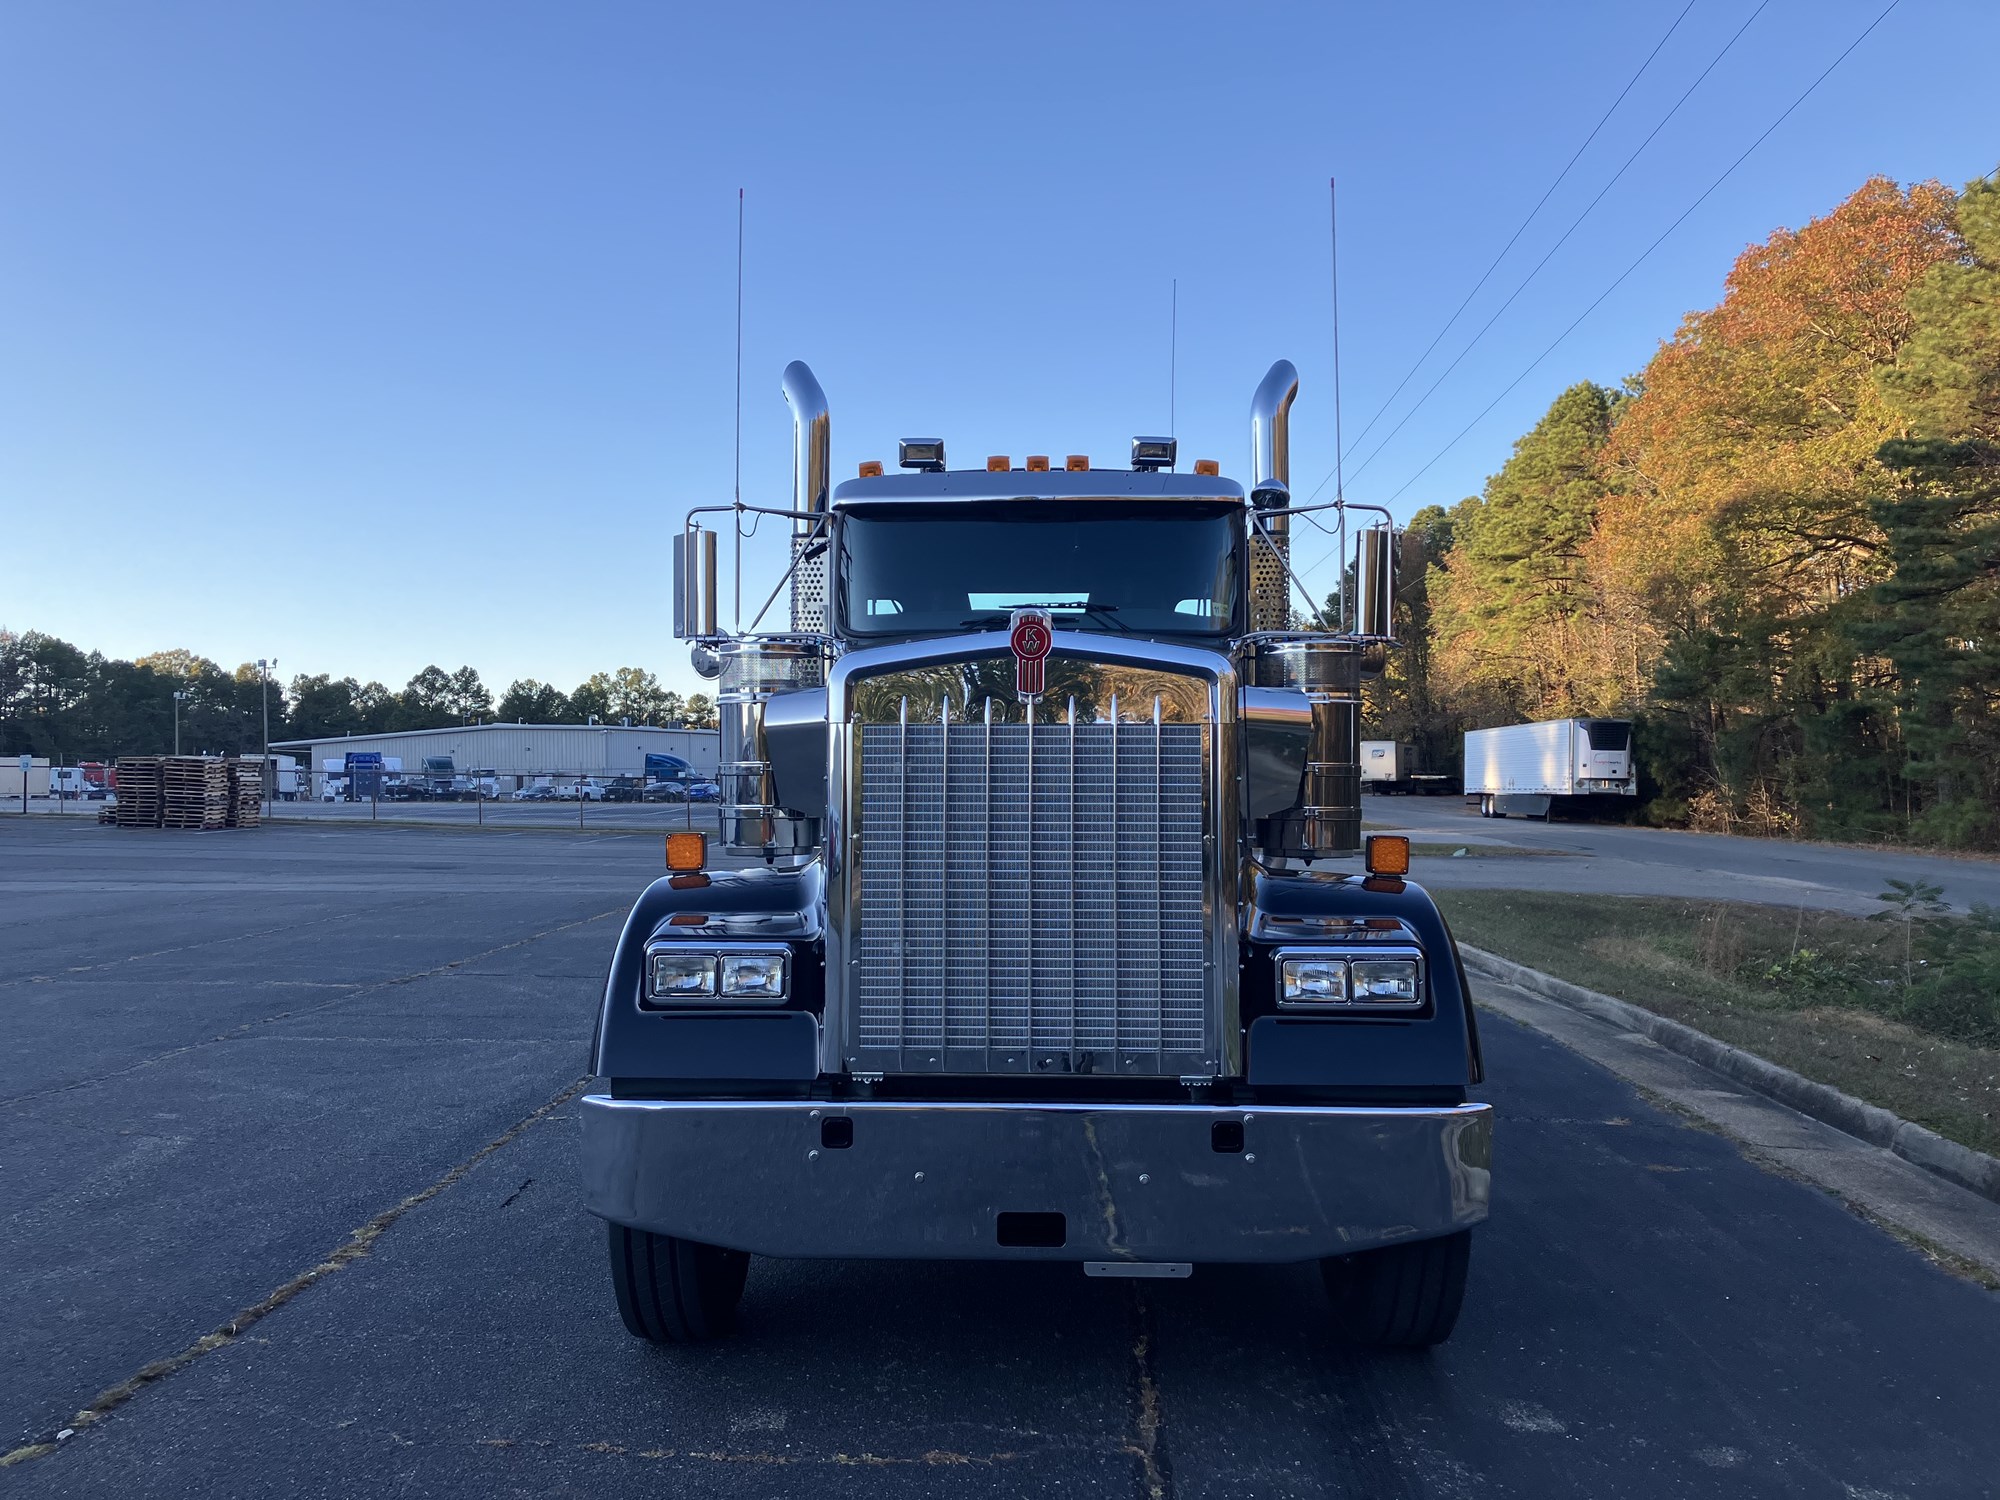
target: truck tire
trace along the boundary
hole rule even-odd
[[[657,1344],[693,1343],[723,1336],[733,1328],[749,1265],[749,1254],[609,1223],[608,1232],[610,1267],[620,1315],[629,1333]]]
[[[1322,1269],[1337,1332],[1348,1342],[1375,1347],[1425,1347],[1442,1343],[1451,1335],[1462,1306],[1472,1232],[1465,1230],[1440,1238],[1386,1247],[1322,1261]]]

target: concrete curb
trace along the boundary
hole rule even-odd
[[[1631,1003],[1574,984],[1463,943],[1459,950],[1468,968],[1482,977],[1500,980],[1644,1036],[1667,1049],[1842,1132],[1879,1147],[1991,1201],[2000,1202],[2000,1160],[1951,1141],[1926,1128]]]

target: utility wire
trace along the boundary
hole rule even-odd
[[[1379,456],[1521,295],[1630,168],[1768,6],[1771,0],[1763,0],[1690,84],[1658,122],[1516,287],[1396,424],[1357,467],[1357,476]]]
[[[1359,446],[1478,294],[1611,118],[1692,9],[1696,0],[1689,1],[1578,147],[1442,327],[1357,435],[1355,446]],[[1323,480],[1310,498],[1315,498],[1325,484]],[[1337,463],[1346,450],[1337,447]]]
[[[1561,332],[1535,359],[1467,424],[1388,498],[1392,503],[1453,448],[1564,341],[1602,303],[1760,147],[1762,143],[1782,125],[1897,7],[1901,0],[1892,0],[1863,30],[1710,185]],[[1323,557],[1315,568],[1327,561]]]

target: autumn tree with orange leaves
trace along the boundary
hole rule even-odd
[[[1583,386],[1566,391],[1483,494],[1452,512],[1454,542],[1433,577],[1435,669],[1448,710],[1473,723],[1620,711],[1637,717],[1661,815],[1706,826],[2000,842],[1994,818],[1967,812],[1976,782],[1960,744],[2000,744],[2000,701],[1974,684],[2000,679],[1997,634],[1914,626],[1916,557],[1966,620],[1985,619],[2000,561],[1944,564],[1946,554],[1978,552],[1993,516],[1968,474],[1999,455],[1990,443],[1967,459],[1962,428],[2000,417],[2000,356],[1983,342],[2000,327],[2000,270],[1982,270],[2000,249],[2000,188],[1974,183],[1981,235],[1961,236],[1959,196],[1934,181],[1904,188],[1877,177],[1824,217],[1748,248],[1736,262],[1719,305],[1690,315],[1617,402],[1602,395],[1602,435],[1594,441]],[[1929,448],[1907,447],[1921,410]]]

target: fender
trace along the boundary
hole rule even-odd
[[[824,999],[823,942],[824,874],[816,860],[793,871],[758,867],[662,877],[647,887],[628,914],[608,969],[590,1054],[591,1073],[612,1080],[615,1093],[628,1081],[641,1093],[670,1091],[675,1083],[700,1083],[707,1094],[726,1094],[730,1082],[742,1082],[756,1092],[775,1083],[794,1085],[816,1080],[820,1018]],[[657,934],[696,946],[746,940],[783,941],[792,946],[791,993],[781,1006],[691,1009],[683,1013],[640,1009],[644,951]]]
[[[1423,1097],[1441,1102],[1463,1102],[1466,1088],[1484,1077],[1477,1024],[1462,963],[1444,918],[1427,890],[1407,880],[1325,872],[1280,872],[1253,865],[1244,930],[1241,1012],[1246,1031],[1247,1083],[1295,1090],[1330,1099]],[[1406,1016],[1322,1016],[1278,1009],[1274,953],[1281,947],[1311,947],[1328,939],[1281,931],[1287,919],[1393,918],[1407,927],[1425,953],[1429,996],[1426,1010]]]

